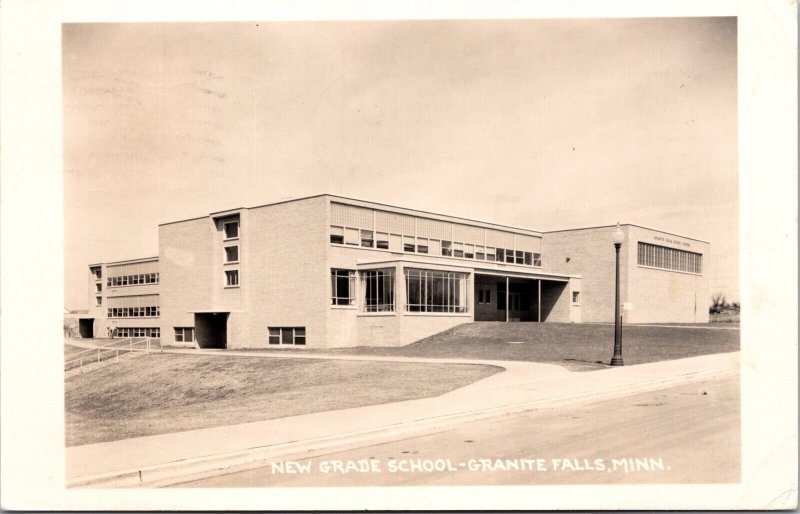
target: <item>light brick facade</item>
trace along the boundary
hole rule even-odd
[[[611,227],[546,233],[445,216],[328,195],[312,197],[251,208],[240,208],[159,226],[159,257],[90,266],[89,284],[94,305],[96,283],[103,283],[102,306],[89,308],[95,336],[103,337],[114,327],[158,327],[163,344],[236,348],[262,348],[301,344],[318,348],[364,345],[401,346],[468,321],[610,321],[613,317],[613,248],[609,252]],[[706,254],[708,243],[672,236],[634,226],[624,226],[627,242],[621,250],[623,301],[635,304],[626,321],[707,321],[703,275],[644,268],[636,263],[637,241],[655,242]],[[129,269],[158,270],[159,282],[106,288],[108,272]],[[156,294],[160,316],[144,317],[109,318],[106,304],[135,305],[152,301]],[[92,273],[98,267],[104,277],[98,281]]]
[[[696,273],[647,267],[638,263],[638,245],[642,243],[708,256],[709,243],[652,229],[627,224],[621,226],[625,238],[620,250],[620,286],[621,302],[632,308],[623,312],[623,322],[630,323],[708,323],[709,293],[706,270]],[[580,301],[581,318],[585,322],[614,322],[614,280],[615,254],[612,239],[615,226],[600,227],[543,233],[543,268],[552,273],[579,274],[582,278],[582,291]]]

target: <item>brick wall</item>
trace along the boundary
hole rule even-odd
[[[612,322],[614,318],[615,272],[615,252],[611,236],[616,227],[602,227],[598,228],[545,233],[543,237],[543,267],[547,272],[568,274],[581,276],[581,321],[586,322]],[[628,258],[628,249],[624,244],[620,252],[620,268],[621,302],[628,301],[625,294],[628,280],[626,263]],[[628,228],[623,226],[623,232]]]

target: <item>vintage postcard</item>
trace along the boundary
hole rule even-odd
[[[210,11],[186,5],[155,14],[128,3],[115,13],[77,2],[47,18],[49,72],[35,88],[26,81],[42,64],[4,50],[4,93],[42,95],[49,100],[28,106],[36,119],[53,112],[42,144],[57,142],[39,157],[52,166],[22,174],[17,160],[3,163],[4,227],[14,220],[64,226],[54,254],[32,257],[53,260],[58,280],[47,285],[57,329],[18,331],[5,302],[20,291],[18,255],[3,260],[3,351],[4,448],[3,471],[5,508],[128,509],[788,509],[797,503],[796,158],[796,73],[796,5],[684,4],[666,12],[618,2],[574,12],[557,7],[464,5],[462,9],[405,10],[389,4],[354,13],[348,3],[319,8],[265,3],[255,11]],[[49,429],[20,433],[25,381],[34,376],[31,391],[44,399],[29,411]],[[6,200],[45,184],[45,199],[58,198],[43,211]],[[10,345],[48,354],[53,365],[40,368]],[[3,95],[5,132],[30,134],[28,123],[9,124],[8,94]],[[17,1],[19,19],[38,8]],[[24,290],[35,306],[39,285]],[[3,255],[15,244],[4,234]]]

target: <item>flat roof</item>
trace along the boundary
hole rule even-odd
[[[427,217],[434,216],[443,220],[486,225],[500,229],[521,232],[526,232],[530,235],[541,235],[542,231],[526,228],[517,227],[490,222],[455,216],[376,202],[326,193],[319,194],[273,202],[250,207],[241,207],[212,212],[205,216],[188,218],[180,220],[162,223],[157,226],[161,226],[223,215],[231,214],[241,210],[251,210],[273,206],[287,203],[303,201],[323,197],[327,197],[335,201],[339,201],[347,203],[352,202],[356,202],[366,207],[379,208],[386,208],[410,214],[422,215]]]
[[[708,244],[712,244],[708,241],[699,239],[654,228],[631,223],[620,223],[620,226],[630,226],[674,236],[692,240]],[[612,228],[617,227],[615,223],[610,225],[605,225],[585,227],[574,228],[554,230],[544,231],[543,234],[561,232],[587,230],[606,228]]]
[[[89,267],[93,267],[105,265],[107,266],[114,265],[131,264],[133,263],[148,262],[160,259],[157,255],[156,257],[151,257],[131,259],[123,260],[119,261],[105,262],[89,264]]]

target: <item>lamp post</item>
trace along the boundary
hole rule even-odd
[[[610,365],[613,366],[624,366],[622,355],[622,332],[620,312],[620,279],[619,264],[620,248],[625,239],[625,235],[617,222],[617,226],[612,235],[613,242],[615,249],[616,256],[615,279],[615,327],[614,334],[615,338],[614,347],[614,353]]]

